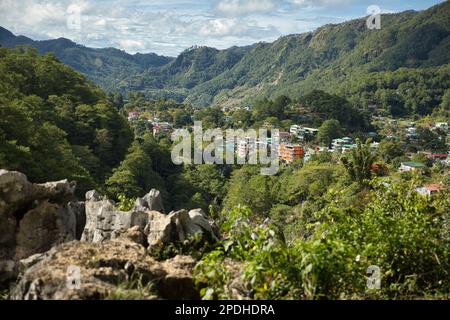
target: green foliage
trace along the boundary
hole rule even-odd
[[[272,205],[274,196],[273,195],[273,189],[276,178],[272,176],[266,176],[260,175],[260,169],[255,166],[247,165],[233,172],[230,180],[228,192],[223,206],[227,209],[231,209],[236,206],[241,205],[246,205],[256,213],[263,215],[268,213]]]
[[[195,268],[195,278],[204,299],[228,299],[233,297],[230,286],[233,279],[240,278],[243,283],[241,295],[255,299],[407,299],[428,296],[445,298],[449,290],[447,281],[449,265],[448,246],[448,195],[432,199],[420,196],[415,190],[416,184],[387,182],[374,179],[366,205],[361,208],[346,206],[341,201],[336,191],[330,191],[335,201],[324,209],[317,212],[318,222],[314,224],[314,233],[307,239],[298,238],[292,245],[286,245],[280,238],[276,228],[267,221],[263,223],[246,208],[236,208],[227,213],[222,229],[224,240],[220,246],[202,258]],[[381,286],[379,290],[367,288],[366,270],[374,264],[381,269]],[[230,267],[237,264],[238,268]]]
[[[319,133],[317,138],[319,142],[320,142],[324,145],[328,146],[331,145],[332,140],[342,136],[342,129],[338,120],[326,120],[319,129]]]
[[[224,174],[226,170],[226,166],[206,165],[185,166],[183,176],[184,180],[192,186],[193,188],[190,193],[194,193],[192,197],[192,202],[206,211],[208,211],[208,207],[207,204],[215,206],[217,210],[221,205],[226,193],[226,178]],[[189,193],[187,189],[184,193]]]
[[[357,148],[352,149],[349,157],[342,157],[342,161],[347,170],[350,177],[353,181],[357,182],[361,185],[364,185],[366,180],[370,180],[372,176],[372,167],[375,158],[371,151],[370,146],[370,141],[366,142],[366,144],[362,144],[359,139],[357,141]]]
[[[113,174],[106,182],[108,192],[113,196],[120,194],[122,194],[130,198],[145,194],[153,188],[162,189],[163,183],[161,178],[153,169],[152,164],[152,160],[139,143],[135,142],[132,146],[124,161],[115,169]]]
[[[290,263],[286,246],[277,237],[275,229],[266,223],[258,223],[252,221],[251,210],[244,208],[236,208],[228,214],[227,219],[222,227],[222,231],[226,234],[223,246],[204,256],[202,260],[196,266],[194,275],[198,286],[202,287],[201,294],[205,300],[214,298],[223,299],[230,298],[230,293],[227,287],[230,278],[224,265],[224,259],[228,258],[244,262],[245,266],[242,275],[242,279],[249,289],[249,297],[256,299],[278,299],[286,295],[291,285],[287,275],[295,274],[295,265]]]
[[[125,120],[118,114],[116,109],[107,103],[102,92],[84,79],[84,77],[57,61],[52,55],[40,56],[32,49],[0,49],[0,138],[0,167],[24,172],[30,180],[39,182],[66,178],[78,181],[78,190],[80,194],[99,185],[124,156],[131,139],[131,133]]]
[[[419,136],[419,142],[421,146],[424,150],[428,150],[432,152],[439,153],[445,153],[447,150],[446,139],[446,135],[444,132],[436,133],[433,132],[427,128],[420,127],[417,129],[417,133]]]
[[[211,107],[209,108],[205,108],[199,111],[195,114],[195,121],[202,121],[202,124],[203,128],[210,129],[220,128],[224,126],[225,125],[225,121],[223,112],[222,112],[221,108],[217,107]]]
[[[119,194],[115,197],[119,200],[119,202],[117,206],[119,210],[127,212],[131,210],[133,207],[136,201],[136,198],[129,198],[124,194]]]
[[[314,90],[309,93],[299,98],[299,103],[302,107],[306,107],[312,114],[314,122],[318,124],[325,120],[333,120],[333,122],[327,122],[325,126],[332,125],[337,130],[342,131],[335,121],[339,121],[339,124],[351,131],[356,131],[370,128],[365,115],[363,114],[357,109],[351,105],[349,101],[337,95],[332,95],[320,90]]]
[[[105,300],[144,300],[156,295],[156,291],[152,282],[148,280],[146,276],[137,272],[133,272],[130,277],[126,280],[118,284],[116,289],[108,295]]]
[[[402,144],[400,141],[386,140],[384,140],[380,142],[378,149],[378,157],[387,163],[391,163],[395,158],[403,156],[404,152]]]
[[[376,265],[382,269],[382,289],[377,293],[390,298],[405,298],[438,291],[442,294],[449,289],[444,279],[448,276],[448,240],[445,235],[449,231],[445,223],[449,213],[444,209],[446,200],[433,201],[418,194],[414,189],[414,185],[397,184],[391,183],[387,187],[376,180],[372,185],[375,189],[366,208],[361,212],[340,208],[336,206],[329,207],[322,212],[327,215],[327,221],[319,226],[312,241],[313,247],[309,250],[318,251],[326,250],[335,254],[335,259],[312,260],[315,273],[316,290],[328,292],[327,297],[357,296],[364,292],[365,282],[362,276],[369,265]],[[369,297],[374,297],[368,291]]]

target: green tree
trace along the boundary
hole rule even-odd
[[[370,145],[370,139],[363,145],[359,139],[357,141],[357,147],[351,151],[350,156],[343,156],[342,161],[350,177],[354,182],[358,182],[360,185],[364,185],[366,180],[370,180],[372,176],[372,166],[375,159],[374,155],[372,155]]]
[[[427,128],[420,127],[417,129],[417,133],[419,136],[419,142],[421,146],[424,150],[428,150],[434,152],[446,152],[447,150],[446,140],[446,136],[444,133],[440,134],[434,132]]]
[[[137,142],[135,142],[130,149],[129,152],[124,161],[122,161],[119,167],[114,170],[113,174],[106,182],[107,191],[110,196],[115,197],[120,194],[124,195],[128,198],[133,198],[142,196],[154,188],[162,190],[163,182],[160,176],[153,170],[151,158],[146,154],[141,145]]]
[[[319,129],[318,137],[317,138],[319,142],[327,146],[331,144],[332,140],[337,138],[341,136],[343,131],[339,121],[338,120],[330,119],[332,120],[327,120],[323,123]]]
[[[191,114],[187,111],[182,109],[177,109],[173,114],[173,124],[175,127],[176,128],[182,128],[184,127],[192,124]]]
[[[401,142],[396,140],[384,140],[380,142],[378,150],[378,157],[383,160],[387,163],[391,163],[395,158],[400,157],[404,155],[404,151]]]

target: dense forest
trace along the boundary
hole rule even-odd
[[[202,107],[212,104],[224,106],[251,105],[255,98],[275,98],[280,95],[297,98],[315,89],[343,95],[354,103],[365,106],[380,103],[391,105],[393,114],[429,114],[437,105],[445,90],[450,87],[448,77],[450,21],[450,2],[445,2],[422,12],[411,11],[382,15],[383,29],[376,31],[366,29],[365,19],[358,19],[335,25],[326,25],[313,32],[283,37],[272,43],[260,43],[245,47],[233,47],[226,50],[219,50],[207,47],[195,47],[188,49],[175,58],[161,57],[153,54],[139,55],[130,55],[115,49],[93,49],[80,46],[66,39],[43,41],[34,41],[25,37],[17,37],[4,29],[0,29],[0,44],[7,47],[25,44],[38,48],[41,53],[54,52],[59,59],[81,72],[108,91],[140,91],[150,98],[168,98]],[[406,110],[400,110],[398,104],[404,102]],[[440,84],[438,89],[433,86],[436,82]]]
[[[26,172],[29,177],[35,181],[70,178],[79,181],[80,193],[102,183],[111,170],[118,165],[126,153],[133,137],[126,121],[107,100],[105,94],[97,87],[87,82],[81,75],[57,61],[52,54],[41,56],[33,49],[14,50],[0,49],[0,99],[1,103],[0,150],[0,159],[1,167]]]

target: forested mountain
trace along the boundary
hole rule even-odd
[[[62,38],[52,40],[36,41],[23,36],[16,36],[4,28],[0,27],[0,46],[11,48],[21,45],[30,45],[38,49],[40,54],[51,52],[62,62],[81,72],[86,75],[89,79],[94,81],[106,89],[111,88],[120,87],[120,82],[127,73],[137,74],[142,72],[151,67],[160,67],[170,62],[173,58],[161,56],[152,53],[131,55],[123,51],[113,48],[95,49],[79,45],[68,39]]]
[[[369,30],[366,26],[366,19],[362,18],[335,25],[326,25],[312,32],[296,35],[285,36],[272,43],[260,43],[247,47],[235,47],[225,50],[202,47],[188,49],[175,59],[157,56],[153,54],[132,56],[115,49],[91,49],[77,45],[65,39],[35,42],[25,37],[15,37],[3,29],[0,33],[0,45],[13,46],[17,44],[30,44],[37,47],[41,52],[53,51],[59,59],[85,74],[108,90],[128,91],[133,90],[142,91],[151,97],[173,98],[199,106],[248,104],[256,98],[273,98],[282,94],[296,98],[315,89],[321,89],[331,93],[346,94],[348,99],[362,107],[383,102],[400,114],[408,112],[426,114],[439,104],[444,91],[449,88],[448,65],[450,61],[450,2],[445,2],[422,12],[408,11],[402,13],[382,15],[382,30]],[[419,89],[415,101],[423,101],[426,106],[408,101],[412,93],[408,89]],[[386,82],[376,80],[385,77],[392,79]],[[432,79],[438,79],[439,87],[434,86]]]
[[[382,30],[367,30],[364,18],[336,25],[327,25],[311,33],[284,37],[272,43],[261,43],[253,47],[239,63],[211,81],[202,84],[191,90],[188,100],[200,104],[209,99],[220,104],[230,104],[246,100],[258,92],[264,96],[274,96],[282,94],[297,97],[314,89],[321,89],[339,93],[347,88],[353,80],[363,75],[369,78],[377,76],[378,72],[387,71],[395,71],[401,68],[413,69],[431,67],[430,72],[438,72],[437,67],[448,63],[450,59],[449,50],[450,38],[450,3],[446,2],[422,12],[408,12],[382,16]]]

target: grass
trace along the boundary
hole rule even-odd
[[[8,300],[9,290],[7,289],[1,289],[0,292],[0,300]]]
[[[110,293],[106,299],[107,300],[145,300],[152,296],[155,296],[155,291],[153,283],[144,281],[144,278],[142,274],[133,273],[130,278],[130,279],[119,284],[116,290]]]

